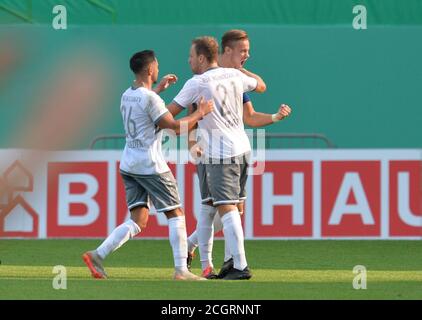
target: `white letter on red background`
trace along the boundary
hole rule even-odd
[[[58,213],[58,225],[88,225],[94,222],[98,218],[100,211],[98,203],[93,199],[97,192],[99,187],[96,178],[89,174],[81,173],[79,174],[60,174],[59,176]],[[69,209],[71,203],[78,203],[86,205],[87,211],[85,215],[79,216],[72,216]],[[86,185],[86,190],[84,193],[76,194],[70,194],[70,185],[73,183],[82,183]]]
[[[263,180],[262,185],[263,190],[262,193],[266,198],[263,202],[262,223],[264,225],[274,225],[274,206],[279,205],[288,205],[292,206],[293,217],[292,221],[294,225],[304,225],[304,173],[293,173],[292,190],[293,188],[292,195],[274,195],[274,181],[272,173],[264,173],[262,177]]]
[[[411,212],[410,208],[409,199],[410,195],[409,188],[409,172],[399,172],[398,177],[398,187],[397,191],[398,205],[398,211],[401,219],[407,224],[411,226],[417,227],[422,226],[422,216],[417,216]]]
[[[364,224],[375,224],[374,218],[370,208],[358,173],[354,172],[347,172],[344,176],[336,201],[329,220],[329,225],[339,225],[343,215],[350,214],[357,214],[361,215],[363,220]],[[348,195],[353,191],[356,200],[356,204],[347,204]]]

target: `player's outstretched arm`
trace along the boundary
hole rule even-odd
[[[249,71],[244,68],[240,68],[239,71],[240,71],[249,77],[253,78],[257,80],[257,86],[254,91],[260,93],[262,93],[266,91],[266,85],[262,78],[256,74],[253,73]]]
[[[245,124],[251,127],[260,127],[265,126],[284,119],[291,114],[291,108],[285,104],[281,104],[277,113],[273,114],[270,114],[258,112],[255,111],[251,102],[250,101],[243,104],[243,120]]]
[[[175,120],[170,112],[166,113],[158,122],[158,126],[163,129],[170,129],[174,131],[178,136],[182,133],[186,133],[194,127],[198,121],[202,119],[204,116],[213,111],[214,107],[212,100],[205,101],[203,97],[202,97],[199,103],[199,106],[197,110],[191,114],[178,120]]]
[[[166,107],[173,116],[174,117],[178,115],[178,114],[184,110],[184,108],[179,105],[173,101],[174,102],[172,102],[166,106]]]

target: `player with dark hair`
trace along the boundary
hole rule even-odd
[[[134,54],[130,60],[130,67],[136,78],[133,85],[123,93],[120,106],[126,135],[126,142],[120,164],[120,173],[125,186],[127,205],[130,212],[130,219],[117,227],[113,231],[96,250],[85,252],[82,257],[94,278],[106,278],[107,276],[103,267],[103,259],[146,228],[149,215],[149,204],[151,200],[158,212],[163,212],[168,219],[169,239],[172,248],[175,268],[174,279],[179,280],[198,280],[205,279],[192,274],[187,267],[187,238],[184,212],[181,208],[181,204],[176,182],[164,158],[161,145],[162,137],[162,129],[171,129],[180,135],[181,127],[186,126],[191,129],[201,119],[214,109],[211,101],[206,102],[201,96],[198,102],[199,108],[191,115],[176,121],[166,107],[164,102],[151,87],[157,82],[159,70],[157,58],[152,50],[145,50]],[[178,79],[173,75],[167,75],[154,90],[158,92],[162,91]]]

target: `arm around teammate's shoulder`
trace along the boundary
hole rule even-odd
[[[244,68],[240,68],[239,71],[240,71],[249,77],[256,79],[257,83],[257,85],[254,91],[260,93],[262,93],[266,91],[266,85],[262,78],[256,74],[253,73],[249,71]]]
[[[168,110],[172,115],[173,117],[178,115],[178,114],[184,110],[184,108],[173,101],[174,102],[172,102],[166,106]]]

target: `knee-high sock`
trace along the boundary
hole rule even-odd
[[[197,230],[195,230],[188,238],[188,252],[189,252],[193,253],[198,246],[199,244],[197,232]],[[223,226],[221,222],[221,219],[218,214],[215,214],[214,217],[214,234],[217,233],[223,229]],[[217,213],[216,208],[212,207],[216,211]],[[211,207],[211,206],[206,205],[209,207]],[[231,258],[231,254],[230,257],[228,258]]]
[[[215,234],[220,231],[223,230],[223,226],[220,215],[218,214],[216,214],[214,220],[214,234]],[[232,258],[232,257],[229,246],[227,241],[224,241],[225,250],[224,253],[224,262],[225,262]]]
[[[188,248],[188,252],[193,253],[195,251],[198,246],[198,241],[197,230],[195,230],[187,239]]]
[[[198,242],[199,244],[200,258],[202,269],[203,270],[209,266],[213,267],[212,258],[213,239],[214,231],[213,221],[216,214],[216,209],[212,206],[207,205],[203,204],[201,207],[201,211],[199,217],[198,215],[197,228]]]
[[[168,219],[169,236],[169,240],[172,248],[175,268],[180,271],[188,271],[187,266],[187,238],[185,220],[185,216],[180,216]]]
[[[213,223],[214,227],[214,234],[219,232],[219,231],[223,230],[223,225],[221,219],[221,217],[217,214],[215,214],[214,217]],[[218,213],[217,212],[217,209],[215,208],[215,213]]]
[[[224,227],[224,234],[225,240],[228,244],[232,255],[234,260],[234,268],[239,270],[243,270],[247,265],[244,246],[244,236],[239,213],[236,207],[236,209],[225,214],[221,219]]]
[[[141,230],[140,228],[133,220],[129,219],[129,220],[116,227],[113,231],[103,242],[97,249],[98,255],[103,259],[109,254],[114,251],[121,247],[124,243],[138,234]]]
[[[224,262],[225,262],[231,259],[232,258],[232,254],[231,253],[230,248],[227,241],[225,241],[224,244],[224,250],[225,248],[224,255]]]

